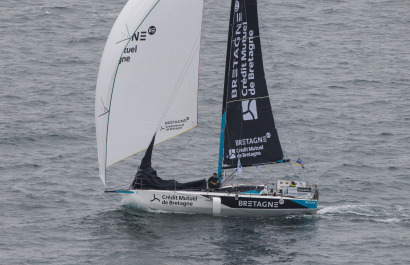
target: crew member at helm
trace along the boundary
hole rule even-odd
[[[219,187],[219,180],[216,173],[212,173],[214,174],[208,179],[208,185],[209,189],[215,189]]]

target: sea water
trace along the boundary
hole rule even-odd
[[[284,151],[292,163],[270,167],[246,168],[233,181],[269,182],[294,174],[319,185],[321,210],[314,216],[291,216],[276,218],[230,218],[146,211],[121,205],[119,198],[106,195],[98,173],[94,118],[94,95],[99,63],[106,40],[116,18],[126,1],[122,0],[80,1],[9,1],[0,2],[0,212],[0,264],[332,264],[408,264],[410,244],[409,176],[410,171],[410,5],[408,1],[363,0],[313,1],[260,1],[260,26],[266,75],[276,124]],[[199,128],[154,148],[153,165],[161,177],[183,182],[209,177],[215,170],[217,164],[229,1],[205,1],[199,84]],[[108,170],[108,186],[127,188],[133,178],[142,155],[138,154]],[[299,156],[303,161],[305,169],[293,164]]]

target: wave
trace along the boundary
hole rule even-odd
[[[396,223],[405,224],[409,223],[410,219],[410,209],[408,209],[398,205],[389,207],[390,206],[384,206],[368,204],[349,204],[345,205],[327,206],[322,209],[318,211],[318,215],[322,217],[331,219],[335,218],[340,219],[344,219],[348,221],[367,221],[381,223]]]

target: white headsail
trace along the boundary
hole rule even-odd
[[[98,75],[95,108],[98,156],[100,177],[105,185],[106,168],[116,162],[147,148],[156,131],[156,143],[164,141],[190,129],[197,125],[197,104],[199,53],[203,0],[130,0],[126,5],[117,19],[108,38],[102,58]]]

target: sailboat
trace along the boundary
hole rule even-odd
[[[235,0],[231,2],[220,135],[219,160],[215,168],[217,180],[213,185],[205,179],[185,183],[161,178],[152,166],[151,160],[154,146],[196,127],[198,122],[198,93],[199,59],[203,6],[203,0],[129,0],[118,17],[108,38],[101,61],[97,83],[95,106],[99,175],[108,192],[120,194],[123,198],[123,203],[151,210],[159,210],[181,213],[193,213],[220,216],[270,217],[291,214],[316,214],[319,194],[317,188],[298,178],[294,180],[280,179],[272,186],[265,184],[231,184],[228,170],[238,173],[244,168],[291,162],[284,156],[275,125],[264,72],[256,0]],[[134,179],[128,189],[120,190],[107,189],[107,168],[117,162],[145,150],[145,154]]]

